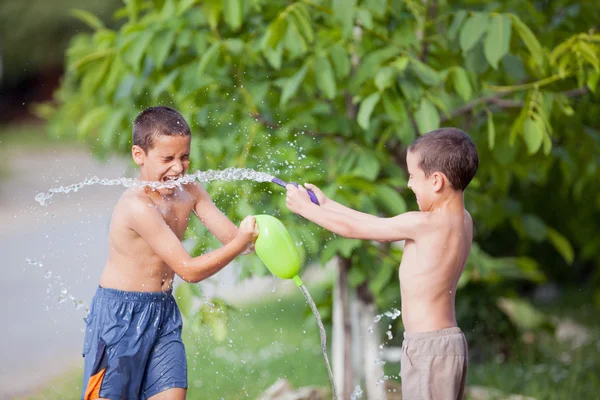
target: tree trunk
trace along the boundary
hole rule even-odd
[[[340,399],[349,399],[353,389],[352,344],[352,333],[350,315],[350,303],[348,279],[348,272],[350,268],[350,260],[341,257],[338,262],[338,272],[334,287],[333,316],[333,335],[332,348],[333,368],[334,378]]]
[[[378,324],[374,323],[377,312],[377,307],[374,301],[374,297],[366,284],[362,284],[357,290],[357,300],[360,318],[360,331],[355,335],[358,341],[362,343],[363,356],[362,357],[363,376],[364,376],[367,399],[386,399],[385,385],[383,381],[384,374],[383,367],[381,360],[381,333]]]

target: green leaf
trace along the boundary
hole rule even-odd
[[[543,221],[538,217],[534,215],[528,214],[523,216],[522,217],[522,223],[526,233],[530,237],[536,241],[540,242],[547,238],[547,228]]]
[[[513,299],[501,297],[497,301],[498,306],[518,328],[524,331],[537,330],[542,328],[550,324],[548,318],[542,313],[525,300],[517,299]]]
[[[383,206],[387,211],[393,215],[398,215],[407,212],[407,206],[405,201],[403,197],[394,189],[389,186],[379,184],[376,189],[377,202]]]
[[[492,114],[489,109],[486,109],[487,117],[488,139],[488,145],[490,150],[494,149],[495,143],[495,127],[493,119]]]
[[[210,26],[212,30],[216,29],[218,25],[220,16],[223,9],[223,0],[206,0],[202,3],[204,4],[205,14],[207,17]]]
[[[327,99],[332,100],[331,99],[335,98],[336,92],[336,82],[334,72],[328,58],[324,54],[316,57],[313,70],[316,78],[317,86],[321,91]]]
[[[568,239],[560,233],[554,229],[550,227],[546,227],[548,239],[563,258],[568,264],[572,264],[574,259],[574,251],[572,246]]]
[[[106,149],[111,149],[111,147],[115,141],[114,139],[119,135],[127,134],[124,132],[119,132],[118,130],[125,116],[125,110],[117,110],[109,113],[109,117],[105,122],[101,130],[100,137],[102,144]]]
[[[542,144],[545,133],[544,134],[543,126],[539,124],[539,119],[530,117],[525,119],[524,126],[523,124],[524,137],[529,154],[533,154],[538,151]]]
[[[364,150],[359,153],[358,161],[353,173],[355,176],[363,178],[369,181],[374,181],[377,177],[379,173],[380,169],[380,164],[376,156],[372,153],[368,151]]]
[[[415,118],[420,134],[424,134],[439,128],[440,124],[440,117],[438,112],[434,105],[430,101],[425,98],[424,97],[421,101],[419,109],[415,112]]]
[[[494,69],[498,69],[498,62],[508,53],[509,49],[511,34],[511,22],[510,18],[504,15],[497,15],[492,18],[490,27],[484,43],[484,53],[489,63]]]
[[[465,23],[460,33],[459,40],[462,51],[465,53],[469,52],[487,31],[489,23],[488,15],[480,12],[475,12]]]
[[[79,137],[83,137],[87,134],[93,129],[99,127],[106,119],[110,114],[111,109],[107,106],[101,106],[96,108],[95,108],[85,114],[85,115],[81,120],[77,127]]]
[[[412,69],[416,74],[419,79],[427,86],[436,86],[441,82],[442,78],[438,71],[437,71],[425,64],[417,60],[411,60],[411,65]]]
[[[403,102],[401,97],[395,92],[385,91],[382,96],[383,103],[385,112],[388,117],[393,121],[397,123],[406,121],[408,117],[407,116],[406,109]]]
[[[510,14],[510,18],[512,19],[512,25],[515,29],[527,47],[534,58],[535,61],[541,68],[544,64],[544,54],[541,46],[537,38],[527,26],[527,25],[523,23],[519,17],[513,14]]]
[[[356,18],[359,24],[365,28],[369,30],[373,29],[373,20],[371,12],[369,10],[362,8],[358,8],[357,12],[356,13]]]
[[[263,49],[263,53],[265,57],[271,66],[277,70],[281,68],[283,52],[283,44],[280,42],[276,48],[267,48]]]
[[[448,36],[450,40],[455,40],[459,30],[462,25],[468,14],[466,10],[460,10],[455,13],[455,14],[451,24],[448,30]]]
[[[167,75],[153,88],[152,95],[154,98],[158,98],[175,80],[180,72],[178,71],[180,70],[176,69]]]
[[[284,37],[287,29],[287,20],[284,18],[278,18],[271,24],[270,24],[265,33],[262,43],[263,49],[268,48],[274,49],[279,45],[281,41]]]
[[[388,283],[393,279],[395,268],[391,268],[388,263],[382,263],[377,269],[375,276],[371,279],[369,283],[369,287],[373,294],[377,296]]]
[[[596,71],[589,71],[588,76],[586,83],[587,86],[591,92],[595,94],[597,89],[598,83],[600,77],[600,73]]]
[[[123,57],[126,63],[130,65],[136,71],[140,72],[140,65],[142,58],[145,53],[147,48],[150,44],[154,36],[154,32],[149,30],[140,32],[134,33],[134,38],[129,44],[123,52]]]
[[[103,22],[97,17],[93,14],[88,11],[79,9],[74,9],[70,11],[70,14],[86,24],[90,27],[97,30],[105,28]]]
[[[350,239],[342,238],[341,237],[339,246],[340,254],[344,257],[349,258],[352,254],[353,251],[361,246],[362,242],[361,240],[357,239]]]
[[[242,17],[243,7],[242,0],[223,0],[223,12],[225,21],[233,31],[237,31],[241,27],[242,23]]]
[[[366,3],[366,7],[376,15],[380,17],[384,17],[387,7],[388,0],[367,0]]]
[[[176,37],[176,31],[172,30],[159,32],[156,38],[153,42],[151,47],[150,52],[154,60],[157,69],[161,69],[168,56]]]
[[[371,115],[375,107],[379,101],[381,96],[379,92],[377,92],[370,95],[361,102],[359,111],[357,117],[357,121],[360,127],[366,130],[369,128],[370,120]]]
[[[228,50],[230,54],[237,55],[235,56],[242,54],[243,50],[244,50],[245,44],[241,39],[229,39],[224,42],[224,47]]]
[[[197,72],[198,76],[203,77],[207,72],[208,66],[213,64],[218,58],[221,44],[220,42],[215,42],[209,49],[209,50],[204,53],[201,58],[199,63]]]
[[[367,280],[367,275],[360,266],[361,265],[354,265],[350,270],[348,274],[348,282],[350,286],[350,287],[355,288],[357,287]]]
[[[290,13],[291,17],[296,19],[297,24],[296,24],[300,31],[304,36],[309,43],[314,41],[314,32],[311,24],[310,15],[306,9],[305,5],[301,3],[296,3],[296,5]]]
[[[455,90],[460,95],[463,100],[467,101],[471,98],[472,90],[467,73],[463,68],[459,67],[455,67],[452,71],[452,80]]]
[[[341,28],[343,38],[348,38],[352,31],[354,14],[357,3],[357,0],[332,0],[332,8],[335,19],[341,23]]]
[[[334,67],[334,71],[337,77],[342,78],[347,77],[351,70],[350,58],[349,55],[346,51],[340,44],[332,46],[329,50],[330,54]]]
[[[291,77],[286,79],[285,83],[284,83],[280,101],[280,106],[284,106],[292,96],[294,96],[305,77],[308,70],[307,64],[305,64],[298,72]]]
[[[180,0],[178,4],[178,14],[179,16],[186,12],[189,9],[194,5],[200,1],[201,0]]]
[[[375,85],[379,91],[383,91],[388,88],[392,86],[395,82],[397,71],[395,67],[386,67],[379,69],[376,74],[374,79]]]

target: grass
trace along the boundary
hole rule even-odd
[[[187,399],[254,399],[267,388],[280,378],[287,378],[293,387],[306,386],[329,386],[324,360],[320,352],[318,332],[312,319],[306,319],[307,306],[299,293],[289,298],[246,306],[230,315],[228,339],[216,343],[207,327],[199,336],[192,336],[186,331],[185,339],[188,358],[189,389]],[[569,317],[591,329],[592,339],[589,344],[574,351],[568,350],[567,345],[552,341],[523,347],[516,360],[504,362],[496,361],[470,366],[468,384],[498,389],[507,394],[521,394],[540,399],[600,399],[600,340],[598,335],[600,331],[599,308],[590,304],[588,294],[567,292],[553,305],[546,307],[546,311],[561,317]],[[81,371],[72,371],[28,399],[51,399],[78,398],[81,385]],[[385,369],[388,375],[397,377],[399,366],[387,364]],[[317,289],[310,288],[314,296],[319,294]]]

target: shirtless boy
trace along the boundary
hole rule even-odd
[[[455,297],[457,284],[465,265],[472,244],[473,226],[470,214],[465,210],[463,192],[475,175],[479,162],[475,145],[466,133],[456,128],[441,128],[418,138],[407,150],[407,163],[409,176],[408,187],[416,194],[419,212],[409,212],[390,218],[380,218],[348,208],[328,198],[314,185],[306,184],[317,196],[321,206],[314,205],[310,200],[305,189],[287,185],[287,206],[292,211],[343,237],[386,242],[405,241],[403,256],[399,271],[403,323],[405,328],[401,365],[402,399],[463,399],[467,372],[468,352],[465,336],[457,324],[455,316]]]
[[[205,189],[200,184],[190,183],[178,187],[158,189],[129,189],[120,198],[114,210],[109,233],[110,252],[87,318],[83,352],[84,360],[83,399],[185,399],[187,380],[186,355],[181,337],[182,319],[171,290],[175,273],[187,282],[199,282],[218,272],[240,254],[250,250],[259,233],[253,216],[243,219],[239,229],[214,205]],[[144,181],[168,182],[183,176],[188,169],[191,137],[190,128],[179,112],[167,107],[151,107],[141,112],[134,122],[132,156],[140,171],[139,180]],[[181,242],[192,212],[224,246],[198,257],[190,257]]]

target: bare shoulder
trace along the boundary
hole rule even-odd
[[[119,213],[121,217],[126,220],[137,219],[152,216],[159,212],[155,204],[146,194],[141,191],[133,189],[130,189],[123,194],[119,200],[115,208],[115,213]]]
[[[192,195],[196,203],[204,199],[209,198],[209,195],[207,191],[201,183],[197,182],[194,182],[187,184],[184,186],[186,191],[191,195]]]

